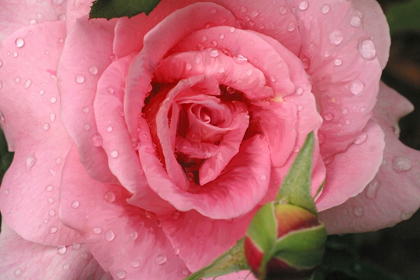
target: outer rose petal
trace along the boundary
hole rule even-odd
[[[251,271],[241,271],[233,273],[227,275],[219,276],[218,275],[217,280],[257,280],[257,278],[253,275]],[[215,278],[213,278],[206,278],[203,280],[211,280]]]
[[[60,61],[58,68],[58,86],[60,91],[62,102],[61,112],[64,124],[69,134],[78,147],[81,158],[81,161],[92,178],[101,182],[112,183],[119,182],[111,172],[107,163],[107,156],[99,142],[93,107],[94,100],[97,89],[97,83],[103,71],[111,62],[114,21],[108,21],[101,19],[90,21],[85,18],[79,20],[66,39],[66,43]],[[86,132],[86,126],[90,127]],[[104,58],[110,58],[110,61]]]
[[[25,240],[10,228],[3,222],[0,237],[0,271],[1,279],[61,279],[76,280],[81,279],[104,280],[112,280],[111,276],[106,274],[89,252],[85,245],[76,243],[70,246],[59,246],[61,247],[46,246]]]
[[[379,124],[385,133],[385,141],[384,160],[375,178],[366,188],[364,192],[341,205],[320,213],[319,217],[326,225],[329,234],[340,233],[371,231],[394,225],[402,220],[406,220],[419,208],[420,194],[420,152],[404,146],[398,139],[398,119],[413,110],[413,106],[403,97],[382,83],[380,88],[379,99],[374,111],[373,119]]]
[[[123,187],[116,185],[106,185],[93,180],[88,175],[78,159],[77,149],[73,148],[67,157],[64,169],[61,193],[60,210],[59,214],[64,223],[78,231],[83,236],[86,245],[100,265],[116,279],[163,279],[183,279],[189,272],[184,263],[174,253],[171,243],[166,237],[161,228],[164,221],[157,220],[152,214],[131,205],[125,201],[131,196]]]
[[[69,0],[67,1],[66,10],[66,17],[65,15],[66,23],[66,29],[68,33],[69,33],[76,23],[77,19],[86,15],[89,14],[92,4],[93,0]],[[56,1],[61,1],[59,0],[53,0]]]
[[[351,0],[354,4],[356,8],[360,10],[364,16],[363,17],[363,27],[368,33],[372,35],[373,39],[376,49],[378,59],[383,70],[387,63],[389,57],[389,53],[391,42],[389,27],[385,16],[379,4],[376,0]]]
[[[66,0],[43,1],[27,0],[10,1],[2,0],[0,3],[0,43],[5,38],[20,28],[33,24],[49,21],[65,20],[64,14],[66,7]]]
[[[57,216],[62,164],[71,146],[71,141],[62,125],[59,111],[60,103],[56,83],[56,70],[62,47],[62,40],[65,36],[64,22],[49,22],[22,28],[4,40],[0,52],[0,59],[2,63],[0,70],[0,124],[6,135],[9,145],[9,149],[15,151],[14,161],[4,177],[0,194],[0,207],[5,221],[20,235],[27,240],[48,245],[68,245],[80,237],[77,233],[64,226]]]

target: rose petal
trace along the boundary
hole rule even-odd
[[[144,46],[140,53],[136,56],[130,68],[129,74],[127,78],[127,88],[125,98],[125,112],[128,129],[133,138],[136,136],[138,125],[138,118],[144,105],[144,100],[147,89],[152,79],[152,73],[158,62],[166,52],[170,50],[177,42],[193,31],[203,27],[210,19],[216,25],[226,24],[231,25],[235,24],[235,20],[230,12],[219,6],[211,3],[196,3],[173,13],[160,23],[144,37]],[[216,13],[211,12],[216,8]],[[162,32],[168,36],[162,36]]]
[[[56,69],[62,46],[60,39],[65,37],[65,28],[63,22],[47,22],[22,28],[4,40],[0,52],[0,59],[2,63],[0,70],[0,124],[6,135],[10,150],[15,152],[13,163],[3,179],[0,195],[0,207],[3,214],[3,218],[20,236],[30,241],[50,245],[67,245],[79,239],[79,235],[62,224],[57,215],[62,163],[71,146],[71,142],[61,122],[60,113],[60,100],[56,85]]]
[[[219,276],[216,278],[219,280],[257,280],[257,278],[253,275],[251,271],[247,271],[245,270],[243,271],[235,272],[227,275]],[[206,278],[203,280],[210,280],[215,278]]]
[[[215,259],[233,246],[245,233],[249,223],[254,213],[254,211],[241,217],[229,220],[213,220],[203,216],[195,211],[190,211],[185,213],[178,213],[171,218],[165,221],[162,228],[174,247],[174,252],[180,256],[185,262],[190,271],[194,272],[210,264]]]
[[[66,43],[62,54],[58,68],[59,88],[62,100],[61,114],[67,131],[78,147],[82,162],[90,176],[96,180],[103,182],[115,183],[118,181],[111,172],[107,163],[107,156],[101,145],[101,137],[97,131],[93,109],[93,105],[99,78],[104,70],[112,62],[103,58],[110,57],[112,53],[113,30],[115,21],[108,21],[101,19],[88,21],[86,17],[77,21],[72,31],[66,39]],[[90,128],[86,132],[86,127]]]
[[[368,33],[372,35],[374,44],[376,48],[377,55],[382,69],[384,69],[387,63],[389,56],[391,41],[389,27],[385,16],[379,3],[375,0],[352,0],[352,2],[357,9],[361,11],[361,15],[367,15],[363,17],[363,27]]]
[[[0,42],[9,35],[21,28],[33,24],[51,21],[63,20],[64,13],[66,8],[66,2],[58,0],[48,1],[43,2],[37,1],[0,1]]]
[[[150,139],[150,133],[146,123],[142,121],[139,128],[145,133],[140,135],[142,144],[139,151],[140,157],[149,185],[159,196],[168,201],[176,208],[181,211],[196,210],[205,216],[216,219],[227,219],[236,217],[252,210],[265,194],[267,190],[269,179],[270,162],[268,149],[265,141],[258,136],[243,142],[237,157],[234,157],[230,163],[226,168],[226,172],[213,181],[203,187],[199,193],[191,193],[181,190],[171,180],[156,155],[153,144]],[[251,170],[255,172],[248,172]]]
[[[63,176],[63,185],[61,190],[60,217],[64,223],[78,231],[84,237],[86,245],[98,263],[116,279],[126,278],[131,279],[157,279],[163,275],[169,279],[182,279],[186,269],[185,265],[173,252],[171,244],[162,231],[162,223],[143,210],[127,204],[126,200],[130,195],[123,187],[115,185],[106,185],[93,180],[89,177],[84,168],[79,162],[77,150],[73,148],[70,152],[66,160]]]
[[[112,279],[111,276],[105,273],[89,252],[85,245],[76,243],[70,246],[62,246],[56,247],[50,246],[46,246],[25,240],[10,228],[3,222],[0,237],[0,268],[0,273],[3,279],[70,279],[74,280],[79,279],[99,279],[103,280]]]
[[[68,33],[69,33],[76,23],[77,19],[86,15],[89,14],[92,4],[93,0],[66,0],[66,15],[65,13],[66,29]],[[61,1],[59,0],[53,0],[56,1]]]
[[[382,83],[378,102],[375,108],[373,120],[377,122],[385,133],[385,141],[384,160],[375,178],[362,193],[341,205],[320,213],[320,218],[326,225],[329,234],[340,233],[371,231],[394,225],[399,222],[407,219],[419,208],[420,194],[420,164],[419,160],[420,152],[405,146],[398,140],[398,119],[413,110],[413,106],[403,97]]]
[[[316,204],[318,211],[323,211],[334,206],[339,205],[343,203],[350,198],[355,196],[362,192],[365,187],[374,177],[382,163],[384,146],[385,148],[384,134],[379,125],[372,121],[370,121],[358,139],[344,152],[336,155],[332,162],[326,165],[327,171],[325,184],[322,195],[316,200]]]

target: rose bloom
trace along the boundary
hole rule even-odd
[[[0,279],[181,279],[207,265],[244,235],[252,216],[259,207],[274,198],[282,181],[309,132],[315,131],[312,192],[322,221],[330,234],[377,230],[409,218],[419,205],[419,153],[398,142],[398,119],[413,109],[410,103],[380,81],[381,72],[387,61],[390,42],[388,27],[379,5],[373,0],[286,1],[216,0],[201,2],[190,0],[163,0],[149,16],[142,14],[131,18],[87,20],[91,1],[75,0],[1,0],[0,8],[0,124],[5,133],[10,150],[15,152],[14,161],[4,177],[0,193],[0,207],[3,217],[0,245]],[[250,272],[246,271],[219,278],[224,279],[243,279]]]

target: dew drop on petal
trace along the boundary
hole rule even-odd
[[[174,247],[173,249],[174,255],[178,256],[180,252],[180,249],[178,247]]]
[[[135,231],[133,231],[129,233],[129,238],[133,240],[136,240],[138,237],[138,233]]]
[[[50,129],[50,124],[49,123],[45,123],[43,126],[43,128],[46,132],[47,131]]]
[[[112,150],[110,154],[111,157],[115,159],[118,158],[119,154],[117,150]]]
[[[54,104],[57,102],[57,98],[55,97],[51,97],[50,100],[51,103]]]
[[[360,17],[356,16],[353,16],[350,21],[350,25],[354,27],[358,27],[361,26],[361,21]]]
[[[321,12],[322,14],[326,14],[329,13],[330,9],[331,11],[331,6],[328,4],[324,4],[321,8]]]
[[[115,239],[115,235],[113,231],[111,230],[109,230],[105,232],[104,235],[105,240],[109,241],[109,242],[114,240]]]
[[[98,147],[102,146],[103,142],[103,141],[102,137],[98,134],[96,135],[94,135],[91,140],[93,146]]]
[[[25,89],[29,89],[32,84],[32,80],[30,79],[29,79],[25,81],[24,86]]]
[[[22,269],[19,268],[15,270],[14,273],[14,274],[16,277],[20,277],[21,276],[23,272]]]
[[[93,233],[98,234],[102,233],[102,229],[99,227],[94,227],[92,230]]]
[[[124,270],[118,270],[116,273],[116,274],[119,280],[120,279],[125,279],[127,275],[127,272]]]
[[[381,184],[380,180],[378,179],[374,179],[374,180],[370,182],[366,188],[366,197],[368,197],[370,199],[375,199],[377,195],[378,189],[380,188]]]
[[[359,217],[363,216],[364,212],[364,209],[361,207],[355,207],[353,211],[354,215],[357,215],[355,216]]]
[[[58,230],[58,228],[56,227],[51,227],[49,230],[50,233],[53,234],[57,232]]]
[[[375,58],[376,54],[375,46],[374,45],[373,41],[368,39],[369,40],[364,40],[359,43],[358,48],[359,51],[362,57],[367,60],[371,60]]]
[[[365,85],[364,84],[361,80],[358,79],[350,83],[349,88],[352,94],[356,95],[360,93],[364,90]]]
[[[190,274],[190,271],[186,268],[184,269],[183,269],[181,273],[182,273],[183,276],[186,276]]]
[[[333,120],[334,116],[332,113],[327,113],[325,114],[324,115],[324,120],[329,121]]]
[[[89,68],[89,73],[92,75],[97,75],[98,71],[98,68],[94,66],[93,66]]]
[[[402,220],[406,220],[410,219],[413,213],[409,211],[403,211],[401,214],[401,218]]]
[[[16,47],[20,48],[24,46],[25,42],[24,39],[20,38],[17,38],[15,42],[16,46]]]
[[[76,209],[80,206],[80,202],[78,201],[73,201],[71,207],[72,205],[72,208]]]
[[[87,131],[90,129],[90,125],[86,124],[84,126],[84,130]]]
[[[291,24],[290,22],[287,28],[288,31],[290,32],[294,31],[296,27],[295,23],[291,22]]]
[[[360,145],[366,142],[368,138],[368,137],[367,133],[363,132],[362,134],[357,137],[354,141],[354,144],[359,145]]]
[[[85,260],[89,258],[87,257],[89,257],[87,253],[82,253],[80,256],[81,258]]]
[[[74,251],[75,250],[79,250],[81,248],[81,244],[79,243],[74,243],[72,247]]]
[[[116,198],[115,194],[111,191],[109,191],[105,193],[104,196],[105,201],[110,203],[114,202]]]
[[[51,209],[48,214],[50,214],[48,215],[52,217],[56,215],[56,211],[52,209]]]
[[[339,66],[341,66],[343,63],[342,59],[335,59],[334,61],[334,65]]]
[[[140,261],[138,260],[133,261],[131,263],[131,267],[136,268],[140,266]]]
[[[106,132],[112,132],[113,131],[113,127],[112,126],[108,126],[106,130],[108,131]]]
[[[218,57],[219,55],[219,51],[216,49],[214,49],[210,51],[210,56],[214,58]]]
[[[329,35],[329,39],[331,43],[335,45],[339,45],[343,40],[344,38],[343,33],[339,30],[337,30],[333,32]]]
[[[266,180],[267,176],[264,174],[263,173],[260,177],[261,180],[264,181]]]
[[[158,255],[155,260],[155,263],[160,265],[164,264],[167,260],[167,259],[166,255]]]
[[[411,169],[412,167],[411,161],[407,158],[398,156],[399,157],[395,157],[393,161],[393,169],[397,172],[405,172]]]
[[[282,15],[286,14],[287,10],[286,7],[283,6],[279,8],[281,9],[279,10]]]
[[[82,75],[76,75],[75,80],[76,83],[79,84],[83,84],[85,81],[85,77]]]
[[[64,255],[67,251],[67,250],[66,246],[59,246],[57,249],[57,253],[60,255]]]
[[[4,122],[5,121],[5,117],[3,113],[3,112],[0,111],[0,122]]]
[[[298,6],[300,10],[304,11],[305,10],[309,7],[309,5],[308,1],[304,0],[300,2]]]
[[[37,159],[34,154],[29,154],[31,155],[28,155],[25,162],[26,162],[26,168],[28,172],[31,170],[36,163],[37,161]]]

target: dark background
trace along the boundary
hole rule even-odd
[[[350,234],[342,236],[330,236],[322,268],[318,270],[315,280],[420,280],[420,210],[411,219],[400,223],[392,228],[387,228],[376,232],[360,234]],[[392,43],[389,62],[383,73],[382,79],[390,86],[395,89],[411,101],[417,109],[400,121],[401,131],[401,141],[412,148],[420,150],[420,0],[379,0],[388,18],[391,29]],[[12,154],[7,154],[1,149],[3,140],[0,132],[0,179],[5,170],[2,163],[10,160]]]

